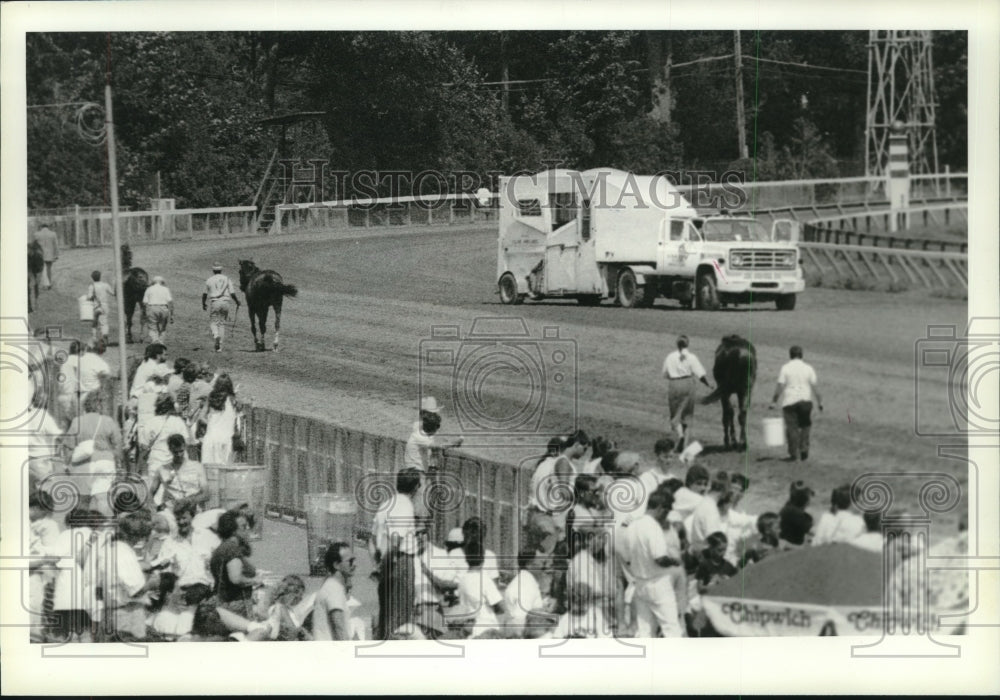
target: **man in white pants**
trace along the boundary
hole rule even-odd
[[[144,313],[150,324],[150,334],[151,342],[165,342],[165,334],[168,323],[173,323],[173,302],[172,295],[162,276],[157,275],[152,278],[153,284],[146,289],[142,302]]]
[[[213,275],[207,279],[205,291],[202,296],[202,309],[210,312],[210,327],[214,340],[214,350],[220,353],[225,333],[225,327],[229,318],[230,298],[238,308],[240,303],[235,293],[233,285],[229,278],[222,273],[222,266],[219,262],[212,266]]]
[[[626,538],[627,569],[635,578],[634,604],[636,617],[636,638],[683,637],[671,568],[679,566],[681,562],[669,556],[664,528],[674,503],[670,492],[659,490],[650,495],[646,514],[625,528]]]

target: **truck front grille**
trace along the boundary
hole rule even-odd
[[[795,269],[797,255],[794,251],[782,250],[764,250],[752,249],[750,250],[735,250],[730,253],[730,268],[735,269],[760,270]]]

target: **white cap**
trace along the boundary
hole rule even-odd
[[[434,396],[426,396],[421,401],[420,410],[435,413],[439,413],[441,408]]]
[[[461,527],[456,527],[450,530],[445,540],[447,542],[464,543],[464,533]]]

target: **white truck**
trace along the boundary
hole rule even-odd
[[[665,177],[636,175],[617,170],[604,168],[585,171],[551,170],[536,174],[500,178],[500,196],[497,285],[502,304],[519,304],[526,298],[574,298],[584,305],[596,305],[606,298],[625,308],[652,306],[657,297],[674,298],[686,307],[713,310],[727,304],[774,301],[779,310],[792,310],[804,284],[797,245],[798,227],[793,221],[776,221],[769,232],[760,222],[747,215],[700,215]]]

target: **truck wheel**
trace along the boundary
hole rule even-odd
[[[796,294],[787,294],[777,297],[775,301],[777,309],[781,311],[789,311],[794,309],[796,304]]]
[[[619,305],[625,308],[643,307],[647,305],[646,300],[646,292],[645,288],[637,283],[634,273],[630,270],[626,269],[619,274],[618,280],[616,300]]]
[[[593,295],[588,295],[580,296],[576,299],[580,305],[587,306],[599,306],[602,300],[602,296],[597,294]]]
[[[501,302],[506,305],[514,305],[522,303],[523,299],[522,295],[518,294],[516,281],[512,273],[508,272],[502,275],[499,281],[499,293]]]
[[[716,281],[714,275],[710,273],[704,273],[698,277],[696,285],[696,307],[701,310],[708,310],[713,311],[719,309],[719,301]]]

